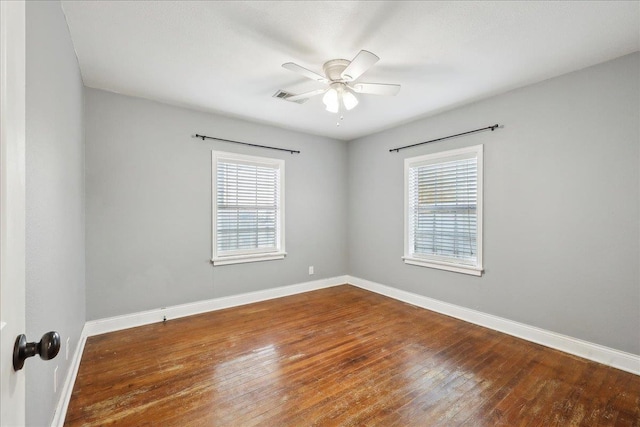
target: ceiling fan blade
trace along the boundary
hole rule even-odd
[[[395,96],[399,91],[401,86],[396,84],[367,83],[356,83],[350,87],[357,93],[369,94],[382,95]]]
[[[283,69],[284,68],[302,75],[310,79],[320,82],[328,82],[327,78],[292,62],[282,64]]]
[[[379,57],[374,54],[370,52],[365,50],[361,50],[341,74],[342,79],[349,81],[354,81],[380,59]]]
[[[329,89],[319,89],[317,90],[316,90],[300,94],[288,96],[283,98],[284,99],[288,101],[294,102],[309,98],[326,92]]]

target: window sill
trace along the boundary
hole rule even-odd
[[[441,263],[420,259],[405,257],[403,257],[404,262],[407,264],[419,266],[444,270],[477,276],[481,276],[483,272],[482,267],[468,266],[459,264]]]
[[[276,253],[252,254],[244,255],[240,255],[221,257],[215,258],[211,260],[211,261],[214,266],[218,266],[234,264],[257,262],[284,259],[287,253],[283,252],[278,252]]]

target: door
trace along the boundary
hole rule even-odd
[[[25,80],[25,1],[0,1],[0,426],[22,426],[25,422],[25,371],[14,372],[12,363],[13,348],[16,337],[25,332]]]

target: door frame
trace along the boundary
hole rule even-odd
[[[14,343],[17,335],[25,332],[25,167],[26,43],[26,5],[24,0],[17,1],[0,1],[0,408],[0,426],[16,426],[25,425],[26,411],[25,375],[23,371],[14,372],[12,360]]]

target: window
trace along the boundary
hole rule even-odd
[[[220,265],[281,259],[286,255],[284,248],[284,161],[279,159],[266,158],[212,151],[213,225],[213,254],[212,261],[214,265]]]
[[[403,259],[408,264],[447,270],[480,276],[482,272],[482,162],[483,146],[479,145],[462,149],[405,159],[405,253]]]

